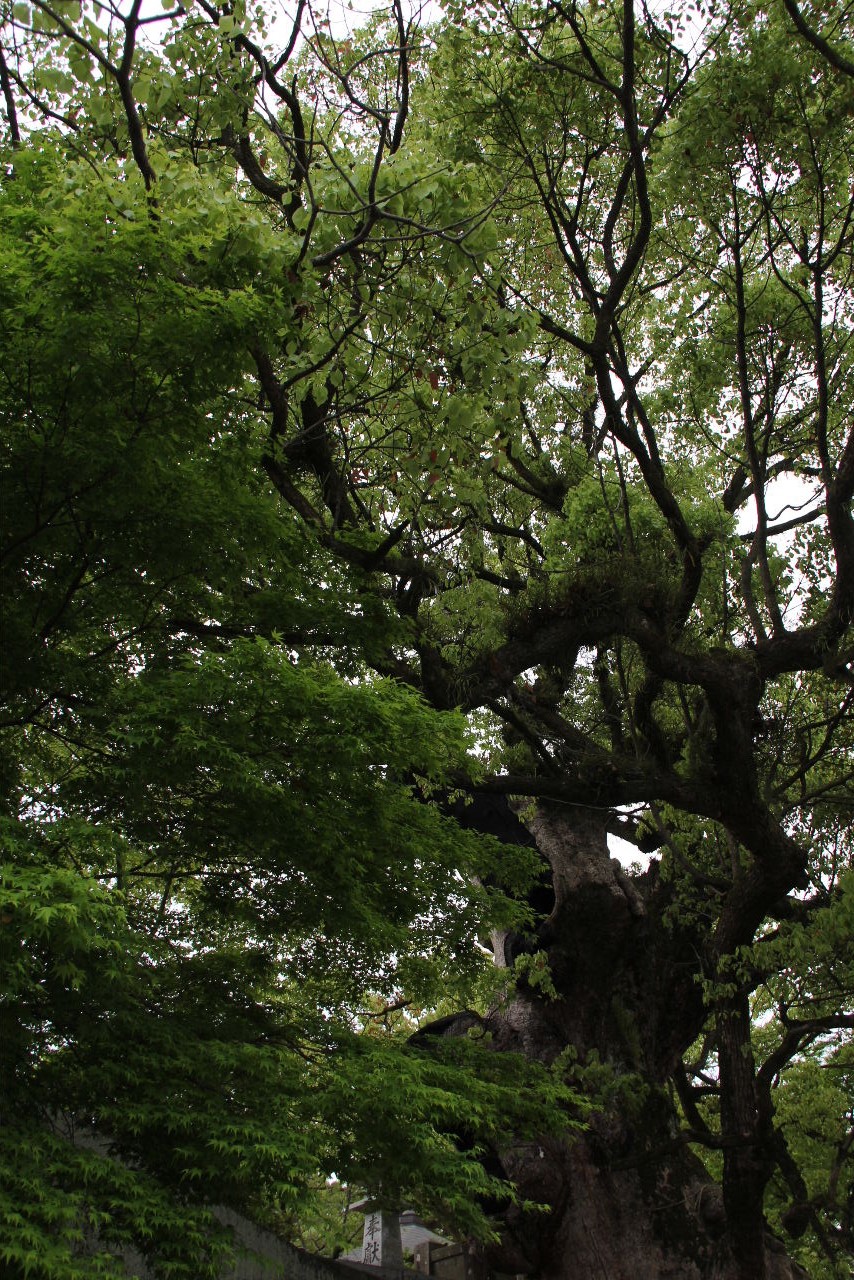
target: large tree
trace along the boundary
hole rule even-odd
[[[549,1277],[663,1275],[743,1280],[794,1275],[793,1254],[830,1276],[851,1248],[852,692],[854,425],[850,14],[847,6],[699,5],[678,15],[631,4],[460,5],[421,34],[399,6],[352,33],[299,6],[284,34],[241,6],[53,5],[12,6],[0,61],[8,138],[3,214],[13,248],[4,290],[4,414],[12,478],[7,564],[15,587],[4,774],[14,866],[8,883],[16,1094],[41,1123],[34,1159],[87,1191],[85,1157],[44,1124],[61,1114],[109,1136],[127,1171],[141,1169],[161,1207],[219,1200],[267,1214],[320,1172],[348,1167],[391,1197],[405,1188],[477,1230],[484,1220],[464,1203],[502,1177],[516,1193],[492,1204],[491,1266]],[[392,1005],[453,1010],[455,999],[478,1006],[400,1043],[354,1033]],[[145,1243],[144,1211],[128,1196],[101,1231]],[[488,930],[500,985],[476,978],[476,930]],[[534,1092],[496,1125],[524,1061]],[[609,855],[613,835],[635,844],[646,861],[628,869]],[[50,1180],[26,1230],[50,1235]],[[133,1067],[105,1048],[119,1035],[134,1046]],[[544,1117],[562,1084],[566,1129]],[[18,1165],[12,1200],[34,1175]],[[271,1089],[281,1108],[265,1138]]]

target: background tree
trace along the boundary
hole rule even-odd
[[[361,814],[362,860],[395,869],[360,936],[381,927],[390,892],[424,875],[432,887],[429,927],[452,931],[440,968],[464,955],[472,871],[487,881],[534,850],[541,872],[525,903],[534,919],[493,921],[494,959],[515,977],[513,993],[437,1030],[481,1026],[491,1034],[488,1076],[512,1051],[557,1073],[596,1104],[588,1134],[570,1145],[559,1132],[531,1144],[492,1135],[488,1166],[551,1212],[534,1216],[519,1200],[495,1208],[502,1235],[486,1256],[503,1270],[555,1275],[772,1277],[796,1274],[765,1215],[816,1274],[832,1274],[850,1250],[851,802],[851,616],[854,597],[850,113],[848,10],[834,13],[833,58],[791,22],[792,5],[695,7],[680,18],[641,5],[460,6],[422,40],[398,7],[359,35],[335,36],[301,7],[277,53],[267,53],[259,15],[204,6],[168,14],[161,44],[146,46],[142,6],[67,15],[45,4],[13,9],[3,56],[14,207],[45,140],[27,116],[57,118],[65,202],[84,180],[113,254],[135,232],[176,264],[143,274],[169,283],[175,313],[222,327],[197,339],[200,386],[176,383],[181,333],[150,350],[139,361],[159,391],[201,405],[186,478],[232,451],[248,497],[225,511],[237,562],[257,519],[260,545],[299,545],[280,580],[266,564],[217,587],[204,526],[190,594],[151,615],[169,660],[116,644],[124,668],[122,708],[109,730],[111,816],[150,857],[145,808],[125,782],[169,759],[145,737],[174,722],[184,746],[155,793],[171,839],[193,848],[200,921],[223,889],[207,851],[239,840],[249,920],[235,950],[289,921],[308,1027],[326,1000],[305,983],[315,961],[348,972],[347,929],[329,932],[325,915],[354,894],[337,815]],[[279,831],[324,790],[320,768],[270,762],[283,704],[276,683],[316,676],[304,653],[333,663],[336,710],[323,759],[336,777],[327,823],[295,880],[328,905],[302,917],[278,894]],[[46,782],[24,792],[24,819],[52,836],[70,818],[91,824],[96,756],[87,757],[45,821],[56,766],[42,741],[70,746],[73,703],[57,680],[24,726]],[[419,837],[397,851],[398,808],[375,849],[365,833],[380,776]],[[366,957],[361,988],[415,993],[416,963],[378,980],[400,934]],[[403,784],[424,773],[476,795],[473,804],[416,804]],[[476,735],[477,772],[435,727],[462,710]],[[271,809],[219,789],[247,772],[277,789]],[[658,856],[627,872],[609,856],[609,833]],[[423,1068],[438,1035],[421,1035],[393,1059]],[[61,595],[63,616],[91,595],[88,567]],[[361,768],[339,781],[338,716]],[[384,707],[356,734],[345,703]],[[388,1186],[406,1179],[379,1148],[371,1153]],[[36,558],[20,567],[26,591],[45,581]],[[458,1114],[435,1118],[471,1146]],[[822,13],[795,8],[811,32],[825,27]],[[487,856],[471,832],[499,837]],[[120,784],[111,771],[133,747]],[[208,408],[206,375],[220,395]]]

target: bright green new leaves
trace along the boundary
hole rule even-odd
[[[219,1202],[262,1216],[295,1209],[319,1178],[334,1172],[363,1179],[386,1161],[391,1186],[444,1187],[443,1211],[470,1229],[487,1230],[474,1198],[492,1186],[477,1160],[480,1143],[498,1138],[500,1116],[532,1131],[565,1107],[566,1097],[546,1075],[530,1079],[530,1101],[518,1101],[521,1068],[492,1054],[473,1110],[470,1068],[361,1036],[364,1010],[378,1000],[465,1001],[484,964],[477,934],[520,917],[498,884],[523,885],[531,867],[443,817],[429,795],[470,769],[464,718],[432,711],[411,688],[366,674],[365,657],[408,638],[380,601],[366,599],[267,485],[257,397],[248,380],[254,352],[295,335],[294,359],[303,346],[288,267],[290,246],[224,185],[176,162],[161,168],[156,216],[147,216],[142,182],[118,165],[99,176],[45,148],[15,157],[0,200],[4,261],[0,355],[4,520],[3,865],[0,895],[4,1096],[14,1121],[4,1125],[0,1255],[10,1275],[59,1278],[116,1271],[105,1250],[137,1248],[161,1276],[213,1276],[224,1242],[204,1207]],[[466,1115],[470,1144],[460,1152],[449,1135]]]
[[[468,1036],[415,1047],[403,1056],[390,1042],[363,1037],[348,1070],[346,1064],[339,1077],[340,1093],[329,1095],[334,1112],[329,1116],[350,1155],[352,1173],[370,1192],[395,1204],[412,1202],[462,1236],[490,1234],[483,1203],[513,1195],[511,1187],[489,1173],[477,1157],[525,1139],[535,1140],[548,1131],[549,1118],[561,1113],[560,1130],[567,1133],[580,1127],[578,1097],[561,1081],[561,1072],[526,1063],[517,1057],[489,1051],[488,1040],[475,1030]],[[353,1094],[359,1094],[359,1111],[353,1110]],[[398,1084],[390,1089],[389,1080],[398,1072]],[[461,1148],[468,1158],[460,1160]],[[388,1188],[401,1189],[390,1195]]]

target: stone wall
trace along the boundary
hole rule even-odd
[[[399,1269],[368,1266],[354,1262],[339,1262],[309,1254],[286,1243],[272,1233],[257,1226],[233,1211],[218,1207],[212,1211],[217,1220],[233,1230],[236,1241],[246,1252],[224,1276],[222,1280],[347,1280],[348,1271],[365,1273],[377,1280],[406,1280],[412,1274]]]
[[[221,1280],[365,1280],[364,1273],[376,1280],[413,1280],[413,1273],[402,1269],[364,1265],[357,1262],[333,1261],[298,1249],[234,1211],[219,1206],[212,1209],[212,1213],[218,1222],[232,1230],[236,1244],[241,1251],[230,1266],[223,1271]],[[128,1280],[156,1280],[144,1257],[133,1249],[125,1249],[121,1255]],[[347,1273],[363,1273],[358,1277]]]

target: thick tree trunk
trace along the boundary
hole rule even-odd
[[[778,1242],[761,1230],[758,1237],[741,1227],[742,1216],[749,1224],[751,1203],[733,1223],[720,1187],[711,1180],[699,1160],[678,1137],[678,1121],[665,1087],[638,1071],[627,1074],[625,1091],[592,1118],[589,1132],[569,1143],[551,1136],[500,1154],[506,1174],[517,1184],[522,1197],[550,1205],[546,1215],[511,1208],[505,1212],[502,1244],[488,1252],[486,1261],[491,1269],[537,1276],[541,1280],[741,1280],[793,1280],[806,1274],[788,1259]],[[538,1057],[548,1059],[553,1048],[552,1027],[541,1028],[538,1004],[521,996],[493,1027],[497,1047],[533,1052],[539,1041]]]
[[[577,1064],[568,1068],[599,1102],[589,1130],[574,1142],[551,1136],[500,1154],[502,1164],[523,1198],[549,1205],[548,1213],[530,1213],[512,1206],[504,1213],[502,1244],[490,1250],[484,1261],[493,1270],[534,1275],[543,1280],[787,1280],[804,1275],[764,1229],[760,1208],[768,1170],[757,1157],[753,1139],[752,1065],[743,1058],[738,1010],[724,1020],[733,1049],[723,1071],[737,1075],[733,1115],[723,1119],[733,1135],[744,1130],[745,1144],[727,1153],[728,1187],[724,1195],[680,1137],[671,1082],[682,1055],[701,1030],[705,1014],[697,981],[699,941],[663,924],[667,892],[654,869],[643,876],[629,877],[609,855],[603,818],[596,810],[541,809],[527,825],[553,872],[554,908],[538,929],[538,946],[547,953],[558,1000],[526,987],[489,1022],[495,1048],[551,1063],[569,1048]],[[510,962],[521,941],[510,937],[495,940],[499,962]]]

